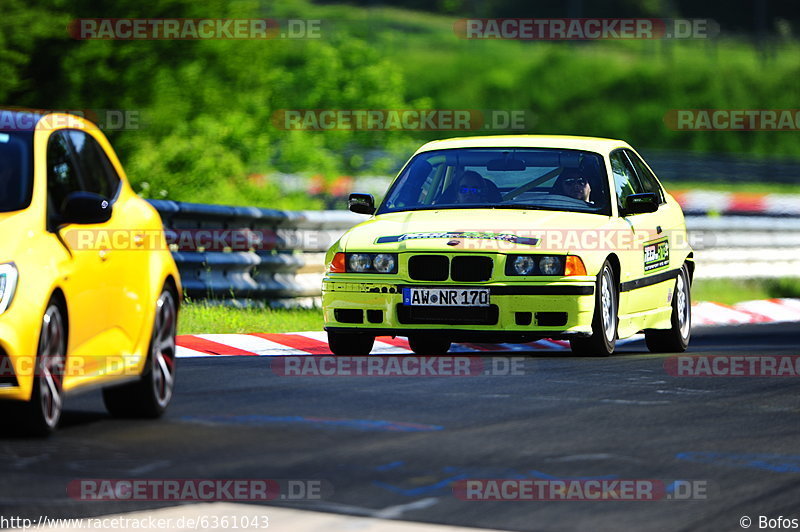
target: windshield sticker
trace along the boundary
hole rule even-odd
[[[503,233],[479,232],[428,232],[424,233],[408,233],[400,235],[378,237],[375,242],[376,244],[389,243],[395,243],[408,240],[431,239],[472,239],[495,240],[534,246],[540,242],[540,238],[521,237],[516,235]]]
[[[644,245],[644,271],[647,272],[667,267],[669,266],[669,244],[667,238]]]

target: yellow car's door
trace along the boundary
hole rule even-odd
[[[667,229],[666,211],[661,209],[651,213],[629,214],[627,199],[630,195],[648,192],[641,183],[630,159],[623,149],[617,149],[610,154],[610,160],[618,209],[625,222],[631,227],[634,235],[629,248],[621,251],[625,261],[620,280],[620,336],[624,336],[645,327],[648,321],[648,314],[668,306],[668,297],[671,284],[667,282],[656,282],[662,273],[669,270],[669,237]]]
[[[82,131],[72,130],[69,134],[75,157],[80,169],[84,190],[100,195],[112,204],[111,218],[104,223],[95,236],[95,247],[99,248],[104,265],[102,273],[105,297],[104,307],[107,323],[102,335],[102,351],[107,354],[105,372],[115,375],[140,365],[140,354],[134,352],[136,343],[152,303],[147,284],[149,277],[145,232],[142,224],[147,222],[148,216],[143,216],[139,198],[124,186],[106,151],[100,141],[105,139],[92,135],[93,131]]]
[[[63,388],[68,389],[77,383],[98,373],[105,365],[104,355],[108,352],[103,345],[103,337],[109,326],[108,312],[109,286],[108,280],[109,270],[108,264],[109,250],[106,246],[98,245],[94,236],[103,230],[103,224],[62,224],[62,210],[68,195],[85,190],[80,171],[67,130],[59,130],[52,133],[48,141],[46,158],[47,178],[47,230],[66,247],[69,254],[63,264],[53,265],[64,273],[62,286],[65,294],[69,319],[68,362]]]

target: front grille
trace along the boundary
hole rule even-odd
[[[449,262],[448,257],[441,255],[415,255],[410,258],[408,263],[409,273],[409,277],[414,280],[433,281],[445,281],[448,277]]]
[[[498,323],[499,311],[497,305],[491,305],[487,307],[417,306],[409,306],[397,304],[397,319],[402,324],[430,324],[453,325],[494,325]]]
[[[480,256],[459,256],[453,258],[451,266],[451,277],[453,281],[462,282],[475,282],[486,281],[491,278],[493,262],[490,257]]]
[[[349,323],[354,324],[359,323],[363,323],[363,314],[362,310],[358,309],[334,309],[334,316],[336,320],[341,323]]]

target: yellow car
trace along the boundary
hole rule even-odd
[[[155,209],[134,193],[109,142],[95,125],[73,115],[0,110],[0,225],[3,241],[0,263],[0,401],[7,428],[12,417],[30,433],[47,434],[58,425],[65,394],[89,387],[102,387],[105,404],[112,415],[154,417],[162,413],[172,397],[175,371],[175,330],[181,289],[178,271],[164,239],[161,219]]]
[[[350,210],[373,216],[346,232],[328,251],[323,286],[324,321],[331,350],[336,354],[367,354],[378,336],[405,336],[415,353],[433,355],[447,352],[453,341],[526,342],[544,338],[568,339],[575,354],[607,356],[614,352],[616,341],[643,331],[650,351],[685,351],[690,338],[691,318],[690,288],[694,269],[693,252],[687,241],[683,213],[678,203],[665,191],[647,164],[626,142],[611,139],[559,136],[492,136],[435,141],[422,146],[403,168],[376,209],[371,194],[350,194]]]

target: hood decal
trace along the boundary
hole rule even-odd
[[[525,237],[504,233],[480,232],[423,232],[419,233],[407,233],[399,235],[377,237],[375,244],[390,243],[395,243],[408,240],[431,239],[472,239],[495,240],[534,246],[538,244],[540,240],[539,238]]]

